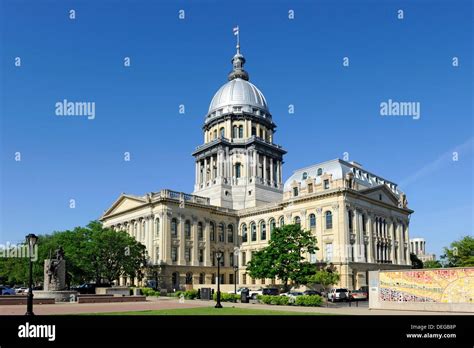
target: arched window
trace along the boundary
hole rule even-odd
[[[246,224],[242,224],[241,228],[242,238],[242,242],[246,242],[248,241],[247,228]]]
[[[315,214],[310,214],[309,217],[309,221],[310,229],[315,229],[316,227],[316,218]]]
[[[238,127],[234,125],[233,128],[233,138],[238,138]]]
[[[186,273],[186,284],[193,284],[193,274],[191,272],[187,272],[189,273]]]
[[[224,231],[225,227],[223,223],[221,223],[220,225],[219,223],[218,230],[218,236],[219,242],[224,242],[225,240]]]
[[[283,227],[284,225],[284,218],[282,215],[279,219],[279,227]]]
[[[199,240],[203,240],[203,226],[202,222],[198,222],[198,238]]]
[[[218,129],[214,130],[214,139],[217,139],[217,130]]]
[[[301,220],[299,216],[296,216],[294,219],[294,223],[295,225],[299,225],[300,227],[301,223]]]
[[[160,228],[160,220],[161,219],[157,218],[155,220],[155,238],[159,238]]]
[[[322,175],[323,171],[322,172],[322,168],[318,168],[317,173],[318,176]]]
[[[141,235],[141,240],[144,240],[145,239],[146,227],[146,222],[144,221],[142,222]]]
[[[239,138],[243,138],[243,126],[241,126],[243,125],[239,126]]]
[[[241,176],[241,163],[236,163],[235,166],[235,174],[236,178],[240,178]]]
[[[256,241],[257,237],[256,224],[252,222],[250,227],[251,231],[251,241]]]
[[[219,131],[219,136],[223,138],[225,135],[225,131],[224,127],[221,127]]]
[[[199,284],[205,284],[205,273],[200,273],[199,278]]]
[[[352,230],[353,228],[353,214],[351,210],[348,210],[348,226],[349,230]]]
[[[228,243],[233,243],[234,241],[234,234],[233,225],[231,224],[229,224],[227,230],[227,239]]]
[[[191,224],[189,220],[186,220],[185,223],[185,238],[190,239],[191,237]]]
[[[269,221],[270,233],[272,233],[276,227],[276,222],[274,218],[271,218]]]
[[[171,221],[171,235],[174,237],[178,236],[177,235],[177,229],[178,225],[176,217],[175,219],[174,217]]]
[[[138,230],[138,224],[139,223],[135,222],[133,228],[134,229],[133,234],[136,239],[138,238],[138,234],[137,236]]]
[[[260,240],[266,240],[266,225],[264,221],[261,221],[260,224],[260,234],[261,232]]]
[[[179,274],[177,272],[173,272],[172,275],[172,285],[174,289],[175,287],[175,289],[179,287]]]
[[[325,215],[326,223],[326,229],[332,229],[332,212],[330,211],[326,211]]]
[[[210,222],[210,241],[215,241],[215,224],[212,222]]]

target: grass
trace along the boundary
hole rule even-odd
[[[226,307],[219,309],[212,307],[199,307],[195,308],[182,308],[174,309],[152,310],[136,311],[114,312],[93,313],[85,315],[173,315],[177,316],[184,315],[188,316],[199,315],[216,315],[220,316],[235,315],[326,315],[321,313],[311,312],[303,312],[289,311],[273,310],[251,309]]]

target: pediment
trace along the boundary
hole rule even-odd
[[[146,199],[139,197],[122,194],[102,216],[101,219],[105,218],[109,216],[121,213],[141,206],[146,203]]]
[[[399,200],[397,196],[393,193],[384,185],[380,185],[375,187],[359,191],[359,193],[371,199],[395,206],[399,207]]]

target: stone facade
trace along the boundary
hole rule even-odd
[[[152,264],[156,266],[160,287],[170,289],[209,286],[214,285],[217,272],[215,251],[224,252],[221,269],[222,283],[259,288],[279,281],[267,279],[251,279],[246,273],[246,265],[253,252],[267,246],[273,228],[296,222],[317,236],[319,250],[313,255],[306,255],[311,262],[323,265],[333,264],[341,274],[340,286],[352,289],[367,285],[368,272],[374,270],[409,268],[409,216],[413,211],[408,209],[406,197],[394,183],[367,171],[358,163],[335,159],[297,170],[283,184],[282,177],[283,156],[287,152],[273,143],[276,126],[273,121],[263,94],[248,81],[248,74],[243,69],[244,59],[239,50],[232,60],[234,69],[229,76],[229,82],[219,89],[211,102],[204,126],[204,144],[195,149],[195,182],[193,195],[164,189],[141,196],[122,194],[101,218],[104,226],[126,231],[146,246]],[[121,279],[125,285],[133,280]],[[233,265],[239,266],[236,275]]]

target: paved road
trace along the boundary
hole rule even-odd
[[[34,305],[34,311],[36,315],[64,314],[72,314],[110,312],[135,311],[168,309],[181,308],[209,307],[214,305],[214,301],[186,300],[183,304],[174,298],[151,298],[146,302],[118,303],[86,304],[68,303],[49,305]],[[240,303],[223,303],[223,307],[230,307],[260,309],[282,311],[280,310],[299,312],[315,312],[325,314],[354,315],[456,315],[466,315],[466,313],[432,312],[408,311],[382,310],[369,310],[367,302],[360,302],[358,308],[353,303],[350,308],[347,303],[338,303],[334,304],[330,303],[328,307],[316,307],[278,306],[267,305],[255,303],[244,304]],[[1,306],[0,307],[0,315],[23,315],[26,309],[25,306],[11,305]]]

